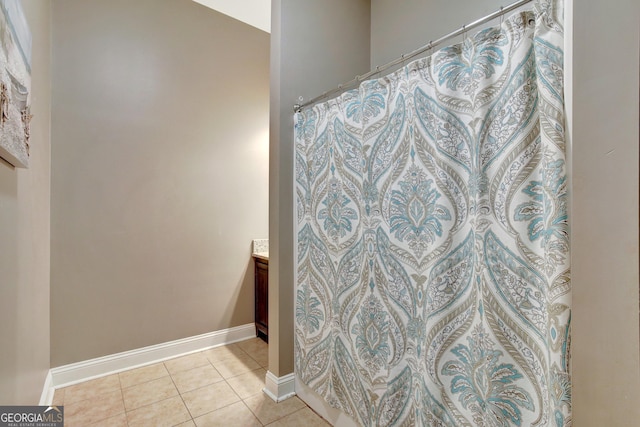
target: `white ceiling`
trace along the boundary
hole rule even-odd
[[[270,33],[271,19],[271,0],[192,0],[198,3],[208,7],[233,18],[239,20],[266,32]]]

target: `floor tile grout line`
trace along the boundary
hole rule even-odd
[[[122,386],[122,382],[119,374],[117,374],[118,381],[119,387],[120,385],[120,390],[122,401],[122,406],[124,410],[125,423],[127,424],[127,427],[129,427],[129,420],[127,414],[126,407],[124,401],[124,390]]]
[[[197,417],[194,417],[190,410],[186,404],[183,397],[181,395],[181,399],[182,399],[185,406],[191,417],[191,419],[193,422],[193,423],[197,425],[196,420]],[[205,415],[206,414],[201,414],[203,415],[199,415],[198,417]]]
[[[221,378],[217,381],[200,386],[193,389],[187,390],[183,392],[181,392],[176,383],[174,378],[172,374],[170,374],[170,376],[180,395],[198,390],[223,381],[225,380],[224,378],[212,363],[209,360],[209,365],[213,368],[220,377]],[[176,373],[176,375],[182,373],[197,369],[205,366],[207,365],[202,365],[204,366],[197,367],[187,370],[181,371]]]
[[[195,425],[195,419],[206,415],[219,410],[240,402],[244,403],[243,400],[227,382],[223,378],[223,380],[232,391],[239,399],[239,400],[220,407],[208,412],[198,415],[198,417],[193,417],[192,415],[192,421],[193,419]],[[202,387],[194,390],[198,390],[205,387]],[[214,384],[216,384],[222,382],[221,380],[220,382]],[[190,410],[188,408],[187,406],[187,410]],[[186,403],[185,401],[185,405],[186,407]]]
[[[166,364],[166,362],[177,359],[190,357],[195,355],[200,354],[204,357],[208,364],[211,364],[211,361],[207,358],[205,354],[204,354],[206,350],[202,350],[204,351],[199,351],[195,352],[182,356],[177,356],[177,357],[164,360],[163,363],[165,363],[165,367],[169,373],[169,375],[179,374],[179,373],[202,367],[207,365],[205,365],[193,366],[187,369],[180,370],[173,373],[171,372]]]
[[[239,376],[243,375],[259,370],[265,370],[266,372],[266,369],[260,366],[258,368],[254,369],[253,369],[236,374],[227,378],[222,377],[226,380],[224,381],[231,379],[236,378]]]
[[[154,378],[136,383],[131,385],[121,387],[123,391],[124,390],[127,389],[144,384],[161,379],[171,375],[169,375],[168,374],[155,378]]]
[[[240,400],[228,404],[209,412],[199,415],[199,417],[203,416],[221,409],[229,406],[236,403],[241,402],[246,406],[247,406],[242,397],[240,397],[233,387],[229,384],[228,379],[222,376],[212,360],[208,359],[213,368],[220,374],[221,380],[192,390],[184,392],[187,393],[207,387],[213,384],[217,384],[223,381],[227,385],[238,398]],[[184,402],[184,398],[182,396],[183,393],[179,393],[186,407],[186,402]],[[192,419],[195,424],[195,419],[192,414]],[[237,377],[238,375],[234,376],[229,378],[229,379]],[[232,358],[230,358],[223,360],[228,360]]]
[[[246,402],[246,399],[248,399],[257,395],[259,394],[254,394],[256,395],[249,396],[246,398],[241,400],[244,405],[251,413],[261,426],[265,426],[265,424],[259,419],[257,415]]]
[[[215,367],[215,363],[222,364],[231,360],[239,360],[237,356],[238,355],[233,355],[233,357],[229,357],[227,358],[214,361],[210,359],[208,359],[211,364]],[[249,354],[245,352],[245,355],[255,362],[258,363],[259,366],[260,364],[252,358]]]
[[[245,399],[240,400],[243,404],[245,406],[258,422],[261,426],[263,426],[265,425],[257,416],[251,409],[247,403],[246,404]],[[256,396],[254,395],[250,396],[248,397],[251,397]]]
[[[189,415],[191,422],[192,420],[195,426],[195,421],[192,413],[185,401],[182,395],[182,394],[175,383],[175,381],[172,375],[170,373],[169,377],[170,375],[171,380],[175,387],[182,402]],[[183,423],[188,421],[188,420],[183,422]]]
[[[125,408],[125,415],[129,414],[128,413],[136,411],[140,409],[144,408],[172,399],[176,397],[182,397],[179,395],[175,395],[162,399],[158,400],[148,404],[132,409],[128,411],[127,412]],[[188,421],[193,419],[189,410],[183,400],[183,404],[184,404],[187,411],[189,413],[190,419],[177,424],[175,425],[179,425],[179,424],[188,422]],[[127,420],[127,424],[129,424],[128,419],[126,416]]]
[[[262,367],[262,364],[255,358],[249,354],[249,355],[252,359],[253,360],[260,366]]]
[[[126,403],[125,406],[125,410],[126,412],[130,412],[139,408],[142,407],[148,406],[152,404],[157,402],[166,400],[170,398],[174,397],[180,393],[177,389],[177,388],[173,382],[173,378],[169,377],[176,391],[176,395],[169,396],[164,398],[160,398],[160,399],[129,410],[126,409]],[[160,378],[146,382],[138,384],[135,386],[127,387],[125,390],[128,390],[134,387],[141,385],[147,384],[151,382],[161,380],[165,378],[166,377],[160,377]],[[123,389],[122,391],[123,401],[124,399],[124,391]]]
[[[155,404],[161,402],[174,398],[180,395],[179,392],[178,394],[162,398],[159,399],[149,403],[127,410],[125,405],[125,413],[127,413],[135,411],[139,409],[147,407]]]
[[[202,389],[210,386],[215,384],[219,384],[221,382],[225,381],[224,378],[219,379],[221,380],[212,383],[206,384],[202,386],[189,390],[183,391],[185,392],[180,392],[180,390],[178,390],[178,394],[182,395],[185,394],[193,392],[197,390],[201,390]]]

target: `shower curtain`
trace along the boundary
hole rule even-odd
[[[498,25],[465,37],[461,44],[444,48],[389,75],[362,83],[359,88],[295,114],[296,246],[295,367],[297,377],[325,399],[364,426],[567,426],[571,424],[569,243],[564,128],[562,2],[555,0],[535,0],[533,10],[517,13]]]

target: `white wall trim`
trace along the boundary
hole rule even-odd
[[[294,396],[295,394],[295,374],[293,373],[281,377],[277,377],[268,370],[265,379],[265,387],[263,391],[266,395],[276,402],[280,402]]]
[[[138,367],[155,363],[168,359],[248,339],[255,337],[255,324],[251,323],[235,327],[137,349],[58,367],[51,369],[46,378],[40,404],[47,405],[51,403],[55,389],[66,386]]]
[[[54,392],[55,390],[52,384],[52,378],[51,369],[47,373],[44,384],[39,403],[40,406],[46,405],[50,405],[53,399]]]

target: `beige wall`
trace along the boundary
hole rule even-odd
[[[269,325],[270,334],[269,357],[269,371],[279,377],[293,372],[293,263],[294,259],[293,244],[293,105],[298,103],[298,96],[310,99],[369,69],[369,31],[370,1],[363,0],[272,0],[270,151],[270,195],[269,210],[270,214]]]
[[[251,239],[268,237],[268,184],[269,35],[188,0],[56,0],[53,4],[53,111],[52,122],[51,363],[53,367],[253,322],[253,266],[250,255]]]
[[[497,10],[502,6],[506,6],[514,1],[494,0],[425,0],[371,0],[371,68],[393,60],[404,54],[426,45],[430,40],[434,40],[484,16]],[[449,40],[446,44],[453,44],[456,40]]]
[[[640,376],[638,300],[638,222],[638,176],[639,61],[640,43],[639,38],[640,4],[637,0],[623,0],[615,2],[572,0],[573,18],[568,22],[573,28],[572,42],[567,50],[571,67],[567,71],[569,107],[572,111],[570,131],[572,138],[572,272],[573,294],[572,335],[573,405],[575,426],[588,427],[637,425],[640,418]]]
[[[49,363],[49,293],[50,179],[50,2],[46,0],[23,0],[22,4],[29,24],[33,39],[32,74],[32,113],[29,169],[16,169],[0,160],[0,404],[38,405]]]

